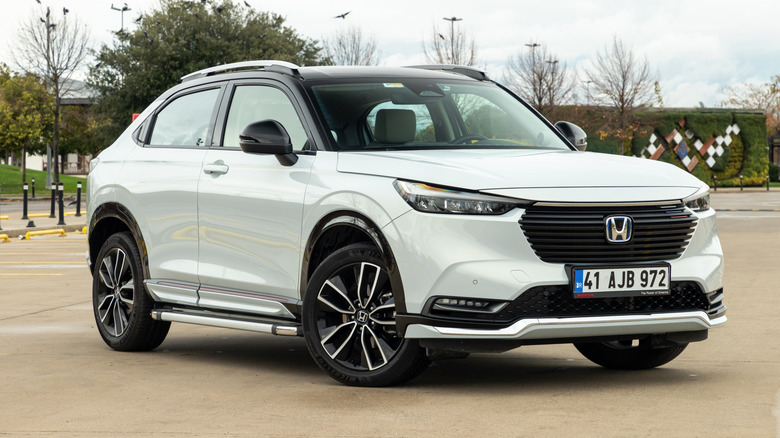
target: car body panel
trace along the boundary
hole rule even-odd
[[[379,175],[485,192],[493,194],[537,201],[564,202],[639,202],[680,199],[690,196],[703,186],[700,180],[667,163],[595,153],[536,149],[518,150],[454,150],[342,152],[339,158],[338,170],[343,172]]]
[[[281,166],[275,156],[247,154],[238,149],[212,150],[206,154],[205,163],[221,163],[229,169],[223,174],[199,172],[200,186],[197,194],[198,216],[198,280],[203,284],[221,288],[259,291],[289,297],[298,297],[301,248],[301,223],[303,215],[303,202],[311,168],[316,156],[301,155],[295,166]]]

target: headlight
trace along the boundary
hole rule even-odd
[[[706,211],[710,209],[710,196],[709,192],[705,192],[705,194],[694,198],[689,198],[684,200],[685,206],[694,212],[702,212]]]
[[[523,201],[511,200],[506,198],[471,192],[466,192],[431,186],[426,184],[395,180],[394,185],[399,194],[417,211],[434,213],[469,214],[501,215],[518,206]]]

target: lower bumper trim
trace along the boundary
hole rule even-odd
[[[432,325],[414,323],[406,326],[405,338],[428,339],[558,339],[572,339],[592,337],[655,334],[706,330],[724,325],[728,319],[724,316],[712,319],[703,311],[639,315],[627,315],[592,317],[558,318],[531,318],[520,320],[508,327],[495,329],[475,328],[439,327]]]

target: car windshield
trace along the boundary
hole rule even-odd
[[[311,90],[339,150],[378,150],[456,148],[547,148],[570,150],[569,146],[551,130],[550,126],[510,94],[494,84],[459,81],[449,82],[414,79],[401,82],[346,83],[314,85]]]

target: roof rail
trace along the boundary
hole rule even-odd
[[[484,81],[490,80],[485,72],[476,68],[467,66],[444,64],[433,64],[431,65],[419,65],[405,66],[408,68],[414,68],[427,70],[446,71],[460,74],[477,80]]]
[[[268,71],[275,71],[297,77],[301,76],[298,71],[299,66],[288,62],[275,60],[256,60],[254,61],[248,61],[226,64],[208,68],[191,73],[186,75],[181,78],[182,82],[188,81],[194,79],[237,70],[256,69],[262,69]]]

